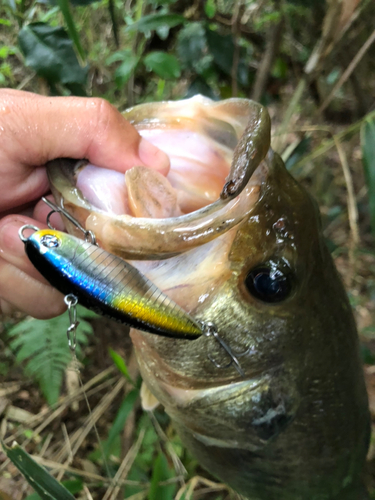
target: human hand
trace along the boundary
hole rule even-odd
[[[65,307],[61,294],[51,287],[33,267],[25,255],[24,246],[18,235],[19,228],[26,223],[44,227],[45,216],[49,209],[36,202],[49,191],[45,163],[56,158],[65,157],[88,160],[98,166],[124,172],[136,165],[144,165],[155,169],[166,175],[169,169],[169,160],[165,154],[140,136],[130,123],[125,120],[118,111],[105,100],[92,98],[62,97],[46,97],[26,92],[4,89],[0,91],[0,194],[0,309],[4,312],[10,312],[14,307],[38,318],[48,318],[62,313]],[[26,208],[32,217],[24,216]]]

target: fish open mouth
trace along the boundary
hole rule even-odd
[[[99,242],[107,250],[128,259],[163,259],[203,244],[224,233],[241,221],[259,198],[260,188],[265,179],[267,168],[263,159],[269,148],[269,125],[263,108],[250,101],[233,99],[217,103],[200,96],[185,101],[139,105],[123,114],[137,129],[141,135],[167,153],[170,159],[170,169],[166,176],[151,168],[135,166],[124,174],[93,166],[84,161],[54,160],[47,169],[55,198],[62,199],[65,207],[90,230],[94,231]]]

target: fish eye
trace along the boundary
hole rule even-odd
[[[54,235],[50,234],[46,234],[40,240],[42,245],[48,248],[54,248],[59,246],[60,244],[60,240]]]
[[[256,298],[264,302],[273,303],[282,301],[287,298],[291,291],[291,284],[290,273],[285,272],[279,268],[269,267],[266,265],[262,265],[249,272],[245,280],[245,285],[248,291]]]

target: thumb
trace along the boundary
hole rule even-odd
[[[59,97],[48,97],[19,91],[7,90],[0,92],[1,105],[0,110],[0,117],[13,132],[13,137],[18,143],[18,162],[24,165],[40,166],[53,159],[60,157],[67,157],[79,159],[87,159],[94,165],[120,171],[124,171],[136,165],[144,165],[153,168],[166,175],[169,169],[169,160],[166,154],[140,136],[133,126],[106,100],[97,98]]]

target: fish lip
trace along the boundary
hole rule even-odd
[[[178,383],[174,385],[158,380],[160,387],[172,398],[175,403],[177,402],[179,406],[184,407],[198,402],[203,399],[207,402],[207,406],[214,404],[210,399],[225,394],[223,400],[228,401],[235,398],[238,393],[238,390],[245,389],[249,392],[256,391],[261,385],[270,380],[278,373],[282,373],[284,364],[280,361],[266,370],[259,370],[244,378],[239,378],[238,372],[231,380],[222,380],[215,384],[208,387],[202,387],[195,389],[191,389],[179,386]],[[219,402],[219,399],[214,400]]]
[[[227,401],[235,397],[235,394],[239,389],[248,387],[249,383],[253,382],[248,391],[255,390],[264,382],[264,379],[268,377],[264,372],[260,372],[258,377],[251,377],[222,384],[214,385],[208,388],[192,389],[179,388],[163,382],[159,384],[169,395],[173,397],[174,401],[184,406],[186,406],[197,402],[208,396],[216,396],[225,392],[229,395],[224,399]],[[188,396],[188,398],[181,398],[181,395]]]
[[[193,212],[176,217],[161,219],[134,217],[127,215],[112,217],[93,212],[88,216],[84,225],[89,230],[93,231],[105,249],[125,259],[144,260],[156,260],[165,259],[205,244],[219,237],[245,221],[256,207],[262,198],[264,187],[269,175],[268,167],[263,161],[258,168],[259,176],[253,175],[247,186],[236,199],[218,200],[213,203]]]

